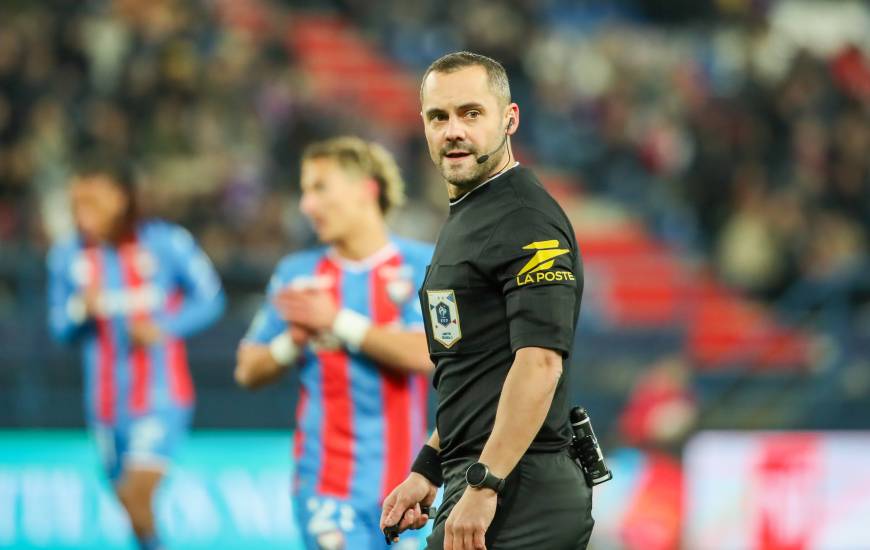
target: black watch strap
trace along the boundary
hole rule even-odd
[[[505,480],[494,475],[490,472],[488,467],[484,463],[477,462],[468,467],[466,471],[466,481],[469,486],[476,488],[488,488],[499,494],[505,486]]]

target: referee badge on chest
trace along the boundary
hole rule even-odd
[[[462,338],[457,302],[453,290],[427,290],[428,306],[431,322],[433,338],[448,349]]]

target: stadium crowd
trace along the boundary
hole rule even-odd
[[[866,263],[870,216],[870,60],[857,46],[846,44],[825,53],[801,47],[761,17],[708,29],[690,26],[678,33],[634,22],[605,10],[572,8],[570,2],[550,2],[540,11],[521,1],[496,5],[473,1],[467,9],[438,9],[434,3],[391,3],[392,18],[377,18],[375,3],[340,2],[391,55],[417,73],[438,52],[465,47],[493,54],[507,65],[524,115],[518,142],[528,160],[569,173],[582,191],[611,199],[643,219],[658,234],[690,255],[709,259],[725,281],[757,297],[775,300],[800,281],[829,281],[856,298],[866,298],[860,269]],[[148,209],[192,228],[222,271],[266,270],[282,252],[310,242],[311,234],[291,205],[300,147],[311,138],[339,133],[348,126],[311,93],[283,35],[286,15],[274,6],[267,12],[226,2],[210,4],[126,0],[108,3],[60,2],[11,10],[15,24],[0,28],[0,240],[7,251],[35,245],[37,251],[68,226],[62,194],[71,163],[79,152],[96,146],[134,159],[146,182]],[[418,169],[407,161],[420,156],[420,143],[409,139],[398,154],[408,173]],[[412,173],[410,195],[424,201],[421,178]]]
[[[178,221],[194,230],[220,266],[249,261],[267,270],[280,254],[305,242],[305,228],[287,228],[296,218],[283,212],[285,201],[271,199],[288,193],[286,182],[295,171],[300,147],[316,124],[318,133],[329,131],[319,116],[300,100],[302,86],[296,85],[293,62],[278,36],[239,32],[229,21],[233,14],[194,3],[148,2],[81,3],[60,1],[56,6],[29,5],[2,17],[15,22],[0,29],[0,207],[3,211],[0,238],[4,245],[31,243],[41,250],[50,239],[69,228],[64,191],[70,168],[81,152],[97,148],[132,160],[145,181],[145,210]]]
[[[822,45],[813,42],[807,26],[804,37],[761,11],[768,3],[731,3],[747,10],[711,23],[689,24],[674,32],[667,26],[629,22],[633,14],[599,2],[578,3],[553,1],[542,7],[525,1],[493,5],[485,2],[452,3],[452,9],[442,10],[434,2],[393,7],[404,16],[392,19],[358,16],[372,24],[394,55],[412,67],[423,67],[434,51],[465,47],[494,53],[516,74],[514,92],[523,108],[525,145],[536,162],[573,173],[584,190],[613,199],[644,220],[662,237],[689,253],[708,258],[728,283],[757,297],[770,300],[780,297],[798,281],[832,283],[866,300],[867,282],[859,271],[866,265],[870,224],[870,59],[866,38],[867,12],[843,10],[840,33]]]

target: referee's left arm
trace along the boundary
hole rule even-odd
[[[495,475],[503,479],[510,473],[527,450],[545,422],[562,374],[564,358],[570,353],[582,285],[582,270],[572,228],[565,218],[533,208],[521,208],[504,219],[511,227],[501,227],[494,234],[482,255],[489,264],[488,268],[505,296],[505,308],[514,360],[503,386],[492,431],[479,459]]]
[[[538,347],[527,347],[517,350],[513,364],[504,384],[499,401],[493,430],[485,445],[479,461],[487,465],[490,471],[496,476],[503,479],[512,471],[539,431],[549,411],[555,391],[562,374],[562,356],[560,352]]]

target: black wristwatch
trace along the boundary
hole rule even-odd
[[[466,471],[465,478],[469,486],[476,488],[488,488],[493,490],[498,494],[504,488],[505,480],[497,477],[491,473],[485,464],[478,462],[469,466]]]

